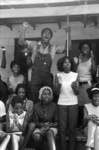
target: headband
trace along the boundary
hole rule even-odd
[[[90,91],[93,91],[98,90],[99,92],[99,88],[94,88]]]
[[[53,92],[51,88],[47,86],[45,86],[41,88],[39,92],[39,97],[40,101],[41,99],[42,94],[45,89],[50,91],[51,93],[51,101],[53,98]]]

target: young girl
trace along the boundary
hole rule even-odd
[[[28,94],[27,93],[27,89],[25,84],[18,84],[16,88],[16,91],[15,92],[18,97],[19,95],[20,100],[23,101],[23,110],[27,111],[29,119],[30,122],[31,120],[31,119],[33,112],[33,107],[34,105],[32,101],[27,98]],[[7,111],[13,110],[12,109],[11,103],[12,99],[8,99],[7,104],[6,102],[6,107]]]
[[[9,91],[11,94],[15,93],[16,87],[19,83],[25,83],[25,79],[23,75],[21,74],[20,73],[20,66],[18,62],[16,61],[12,61],[10,65],[10,67],[12,71],[12,74],[9,78],[8,76],[8,81],[7,82]]]
[[[99,150],[99,88],[95,87],[92,87],[87,90],[89,98],[91,99],[91,103],[85,105],[84,110],[84,126],[88,125],[87,126],[87,127],[85,131],[87,131],[87,140],[86,147],[87,145],[87,150]]]
[[[12,142],[12,148],[13,150],[17,150],[19,149],[19,145],[22,143],[23,139],[22,133],[24,133],[25,132],[28,120],[28,117],[25,111],[24,112],[22,108],[23,106],[23,102],[21,101],[20,100],[18,96],[14,96],[12,101],[11,104],[13,108],[13,110],[8,113],[7,112],[6,127],[7,135],[11,134]],[[0,149],[0,150],[5,150],[7,148],[5,146],[5,149],[4,148],[5,141],[4,140],[2,144],[1,144],[3,148],[3,149]],[[6,143],[8,143],[10,139],[10,136],[7,136],[5,140],[6,140]],[[6,145],[7,147],[7,144]]]
[[[59,130],[61,146],[61,150],[66,150],[67,145],[66,142],[66,132],[69,131],[69,150],[75,150],[76,140],[76,130],[78,118],[78,101],[77,96],[79,93],[78,75],[78,74],[72,71],[73,69],[73,64],[72,60],[68,57],[64,56],[58,60],[57,65],[58,69],[60,72],[56,74],[55,81],[55,91],[59,94],[58,103],[58,108],[59,126]]]

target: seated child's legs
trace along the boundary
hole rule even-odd
[[[56,150],[55,137],[57,133],[57,129],[56,128],[52,128],[50,129],[46,132],[46,136],[48,141],[49,150]],[[54,129],[55,129],[55,130],[54,131]]]
[[[12,137],[12,149],[14,150],[18,150],[19,148],[19,143],[21,139],[21,137],[22,136],[18,135],[13,134]]]
[[[23,143],[20,144],[20,150],[24,150],[27,145],[30,138],[35,128],[35,124],[33,123],[28,123],[28,125],[25,135],[24,133],[24,138]]]
[[[37,129],[39,128],[35,129],[35,130],[32,135],[34,142],[36,148],[39,148],[43,146],[42,142],[43,140],[42,141],[43,136],[43,132],[42,134],[41,129]]]
[[[94,150],[90,147],[87,147],[86,150]]]
[[[34,140],[34,141],[39,142],[42,140],[42,133],[40,129],[36,128],[32,135],[32,136]]]
[[[96,126],[91,120],[88,125],[87,137],[87,141],[86,146],[89,147],[94,147],[94,138],[95,134]]]
[[[6,148],[10,140],[10,137],[12,136],[8,135],[4,138],[4,139],[0,146],[0,150],[6,150]]]

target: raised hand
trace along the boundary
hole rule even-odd
[[[23,22],[23,26],[24,28],[28,28],[29,26],[28,22]]]

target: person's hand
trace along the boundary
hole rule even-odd
[[[44,129],[47,130],[50,128],[51,124],[50,122],[46,122],[44,125]]]
[[[73,58],[75,64],[78,64],[78,58],[76,57]]]
[[[99,124],[99,117],[95,116],[97,117],[93,117],[92,120],[95,124]]]
[[[23,26],[24,28],[28,28],[29,25],[28,22],[23,22]]]
[[[61,76],[57,76],[59,84],[62,84],[63,82],[62,77]]]
[[[95,115],[88,115],[87,118],[88,120],[92,120],[94,122],[97,118],[97,116]]]
[[[16,114],[14,116],[14,122],[17,126],[19,123],[18,118]]]
[[[94,60],[94,55],[92,50],[91,52],[91,61],[93,64]]]
[[[1,49],[2,54],[5,54],[6,50],[5,47],[2,46]]]
[[[6,133],[4,131],[0,130],[0,137],[5,137],[6,135]]]
[[[12,132],[15,126],[14,123],[10,123],[8,129],[7,127],[7,132]]]
[[[74,88],[76,87],[76,81],[74,81],[73,83],[72,81],[71,87]]]
[[[94,55],[92,49],[91,52],[91,58],[94,58]]]

